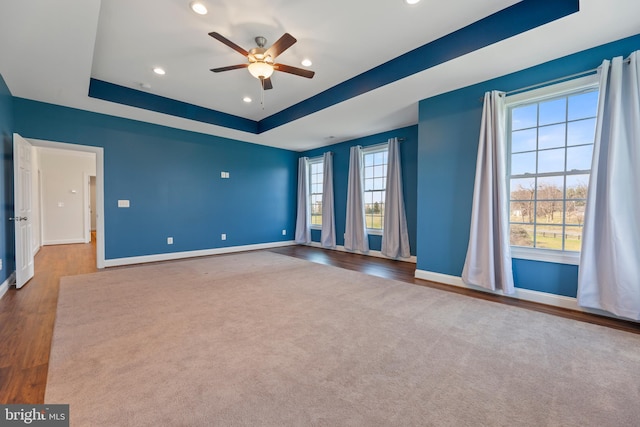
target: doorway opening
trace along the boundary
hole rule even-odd
[[[26,139],[39,153],[62,153],[55,161],[64,162],[65,158],[77,158],[79,162],[91,162],[91,167],[84,168],[81,176],[82,182],[75,184],[59,171],[53,181],[40,169],[36,175],[37,187],[33,204],[39,207],[35,230],[40,238],[34,238],[34,253],[43,245],[74,243],[89,243],[95,240],[96,254],[96,268],[104,268],[105,253],[104,224],[104,171],[103,148],[33,139]],[[74,214],[73,219],[69,219],[72,206]],[[54,170],[61,165],[48,165]]]

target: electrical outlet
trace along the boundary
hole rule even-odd
[[[282,235],[285,236],[286,234],[286,229],[283,229],[282,231]]]
[[[167,240],[167,244],[171,245],[172,243],[173,245],[173,237],[168,237]]]
[[[227,237],[225,233],[221,234],[221,240],[224,240],[222,241],[226,240]]]
[[[3,263],[1,258],[0,260],[0,270],[4,269],[3,268]]]

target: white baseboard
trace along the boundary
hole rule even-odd
[[[85,242],[84,238],[80,238],[76,239],[67,239],[49,240],[43,241],[43,246],[55,245],[72,244],[84,244]]]
[[[10,275],[0,286],[0,297],[1,299],[8,290],[11,285],[15,283],[15,271],[10,274]]]
[[[174,260],[197,257],[223,254],[248,251],[274,248],[279,247],[295,245],[295,241],[283,241],[279,242],[275,242],[238,246],[227,247],[192,251],[176,252],[151,255],[110,259],[105,260],[104,267],[111,267],[154,262]]]
[[[630,320],[628,319],[616,316],[608,312],[601,310],[587,308],[579,306],[576,298],[569,297],[532,290],[520,288],[515,288],[514,294],[505,294],[501,291],[492,291],[481,287],[465,284],[461,277],[449,275],[417,269],[415,273],[416,278],[458,287],[465,288],[527,301],[529,301],[562,308],[599,315],[622,320]]]
[[[373,250],[368,251],[370,252],[364,252],[347,250],[343,245],[339,245],[334,248],[327,248],[323,246],[318,242],[311,242],[305,245],[309,246],[316,247],[329,250],[333,250],[350,253],[355,253],[363,255],[393,260],[405,262],[416,263],[417,261],[417,256],[412,256],[408,258],[391,258],[384,255],[379,251]]]

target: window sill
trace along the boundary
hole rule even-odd
[[[377,235],[382,236],[383,234],[383,230],[373,229],[368,229],[366,230],[368,235]]]
[[[322,226],[320,225],[310,225],[310,229],[313,230],[321,230],[322,228]]]
[[[511,254],[512,258],[538,261],[572,265],[579,265],[580,253],[571,251],[560,251],[544,249],[534,248],[519,247],[511,246]]]

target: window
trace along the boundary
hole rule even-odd
[[[311,228],[320,228],[322,224],[322,208],[323,186],[323,158],[321,157],[310,159],[308,168],[309,178],[309,199],[310,207],[309,211],[311,215]]]
[[[591,76],[507,98],[507,128],[509,177],[510,237],[514,257],[548,261],[576,263],[581,245],[586,200],[593,149],[598,98],[597,80]]]
[[[363,184],[364,192],[365,222],[368,231],[374,233],[383,231],[384,217],[384,207],[386,184],[388,149],[386,145],[363,149],[363,161],[364,177]]]

